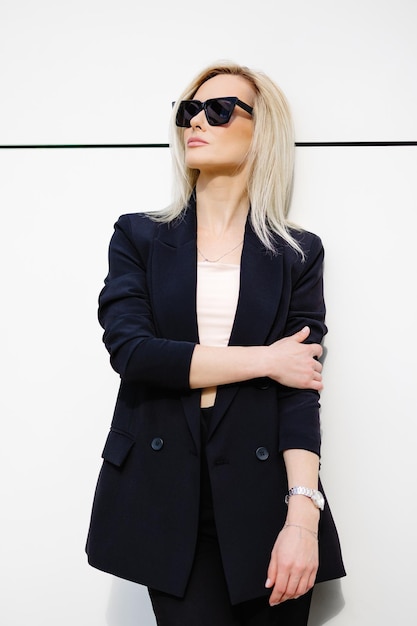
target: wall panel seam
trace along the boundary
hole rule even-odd
[[[165,143],[144,143],[136,144],[104,143],[102,144],[10,144],[0,145],[0,149],[70,149],[128,149],[169,148],[169,144]],[[295,147],[380,147],[403,146],[417,146],[417,141],[358,141],[344,142],[296,142]]]

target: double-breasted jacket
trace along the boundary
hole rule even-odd
[[[104,341],[121,382],[111,427],[103,452],[103,463],[96,490],[87,543],[89,564],[115,575],[180,596],[184,593],[192,565],[198,529],[201,455],[200,418],[200,392],[189,388],[190,361],[198,338],[196,307],[197,258],[195,204],[192,198],[184,215],[174,223],[160,223],[142,214],[124,215],[117,221],[109,250],[109,271],[99,299],[99,318],[104,330]],[[265,377],[219,387],[206,443],[206,452],[212,490],[216,525],[231,601],[235,603],[268,594],[264,586],[271,549],[286,517],[285,495],[288,488],[282,451],[300,447],[320,454],[319,396],[316,391],[287,388]],[[247,221],[241,261],[240,292],[229,345],[249,346],[269,344],[308,325],[312,329],[308,341],[320,343],[326,331],[322,281],[323,249],[319,237],[304,231],[292,231],[305,253],[305,260],[277,236],[277,255],[268,254]],[[344,576],[344,571],[337,532],[327,503],[320,517],[318,581]]]

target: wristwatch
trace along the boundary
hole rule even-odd
[[[320,491],[300,486],[296,486],[289,489],[288,493],[284,498],[287,505],[290,497],[294,495],[303,495],[310,498],[316,507],[322,510],[324,509],[325,501],[323,494]]]

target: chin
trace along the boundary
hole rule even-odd
[[[185,163],[188,168],[198,170],[200,171],[205,170],[210,170],[215,164],[208,163],[207,161],[203,161],[202,159],[192,158],[190,159],[186,159]]]

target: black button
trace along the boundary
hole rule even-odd
[[[266,461],[267,460],[269,456],[269,452],[266,447],[265,447],[262,446],[257,448],[255,453],[257,458],[262,461]]]
[[[157,437],[153,439],[151,443],[151,446],[154,451],[158,451],[161,450],[164,444],[163,438]]]

